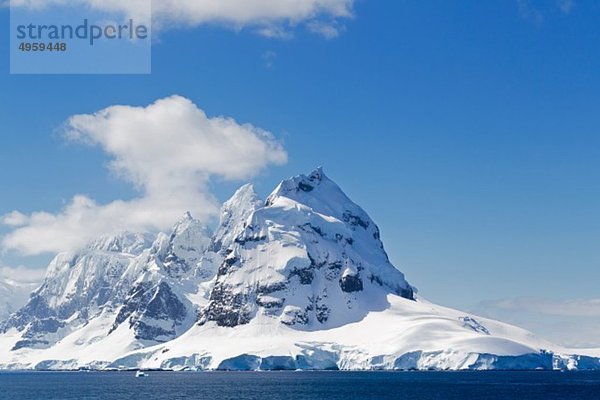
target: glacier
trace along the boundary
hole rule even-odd
[[[0,321],[0,369],[74,370],[79,369],[248,370],[381,370],[600,369],[600,349],[574,350],[555,345],[523,329],[427,302],[388,259],[377,224],[320,168],[307,175],[301,175],[285,180],[263,201],[249,184],[243,186],[222,207],[219,223],[214,232],[186,212],[169,233],[141,233],[123,232],[97,239],[78,252],[58,254],[49,266],[43,284],[32,292],[27,303]]]

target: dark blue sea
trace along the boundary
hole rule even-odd
[[[345,400],[354,399],[577,399],[600,399],[600,373],[594,372],[489,372],[208,372],[190,373],[150,372],[147,378],[136,378],[134,372],[14,372],[0,373],[0,399],[75,399],[79,400],[106,399],[208,399],[212,400],[241,399],[269,400],[274,399],[333,399]]]

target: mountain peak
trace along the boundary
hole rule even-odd
[[[181,220],[179,221],[187,221],[192,220],[194,219],[190,211],[186,211],[183,216]]]
[[[191,213],[187,212],[180,221],[175,224],[169,237],[163,234],[158,237],[153,246],[152,252],[157,255],[164,268],[170,276],[175,277],[186,273],[194,268],[201,258],[204,253],[211,247],[213,234],[211,230],[199,220],[193,218]]]
[[[270,318],[288,326],[303,330],[330,328],[361,320],[369,312],[386,308],[388,294],[393,294],[410,300],[414,300],[414,290],[405,279],[403,274],[390,263],[381,243],[377,226],[363,210],[346,196],[339,186],[325,175],[321,167],[307,175],[299,175],[281,182],[269,197],[264,206],[257,208],[235,224],[233,239],[222,245],[224,259],[218,273],[208,306],[202,310],[199,324],[214,322],[218,325],[231,327],[247,324],[256,318]],[[230,210],[225,206],[224,216],[228,217]]]
[[[230,200],[241,197],[248,196],[256,196],[256,194],[254,186],[251,182],[246,184],[242,185],[234,194]]]
[[[233,212],[235,210],[239,210],[247,208],[255,208],[255,205],[262,204],[262,200],[259,197],[251,183],[247,183],[239,188],[223,205],[221,209],[222,216],[223,218],[223,213]]]
[[[307,175],[301,174],[286,180],[282,181],[267,199],[267,205],[271,204],[275,198],[280,196],[289,197],[293,199],[295,198],[294,193],[311,193],[322,185],[331,185],[335,187],[340,191],[339,187],[325,175],[322,167],[319,167]]]
[[[83,250],[83,252],[96,251],[100,251],[138,255],[151,244],[154,237],[154,235],[147,233],[140,233],[125,231],[120,231],[113,234],[100,237],[100,238],[90,242]]]
[[[288,199],[308,207],[319,214],[331,216],[354,227],[358,226],[363,227],[369,237],[379,240],[379,230],[365,211],[348,197],[338,184],[325,175],[323,169],[319,167],[308,175],[298,175],[287,180],[282,181],[267,199],[266,205],[271,206],[275,204],[282,198]]]
[[[322,166],[319,166],[309,174],[309,179],[314,180],[320,180],[324,178],[327,178],[324,172],[324,170]]]
[[[172,236],[177,236],[187,231],[193,230],[201,234],[202,236],[211,237],[212,233],[210,229],[200,221],[194,218],[188,210],[183,216],[173,227]]]
[[[256,193],[252,184],[249,183],[244,185],[237,190],[231,198],[224,203],[221,209],[221,213],[219,226],[215,234],[214,240],[217,251],[222,247],[227,247],[232,243],[236,236],[240,234],[243,229],[244,223],[252,213],[263,205],[263,202]]]

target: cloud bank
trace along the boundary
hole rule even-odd
[[[557,301],[535,298],[512,298],[493,301],[485,301],[480,303],[480,307],[489,308],[511,312],[532,312],[546,315],[557,316],[566,316],[589,317],[596,318],[600,317],[600,299],[584,299]]]
[[[554,7],[558,9],[559,12],[564,15],[569,15],[577,5],[575,0],[557,0],[553,3],[549,4],[552,8],[548,8],[548,5],[542,1],[528,0],[516,0],[518,8],[519,14],[522,18],[530,21],[539,26],[543,24],[546,19],[546,14],[550,14]],[[540,8],[545,5],[545,9]],[[546,12],[542,12],[543,9]]]
[[[94,238],[122,230],[151,231],[168,229],[185,211],[191,211],[195,217],[206,221],[217,213],[219,205],[207,186],[212,178],[232,181],[249,179],[268,166],[285,164],[288,154],[271,133],[248,124],[240,124],[230,118],[208,116],[188,99],[178,96],[158,100],[147,107],[113,106],[90,115],[75,115],[65,123],[64,136],[68,141],[99,147],[110,157],[109,167],[111,171],[137,188],[141,196],[128,200],[116,200],[107,204],[99,204],[87,195],[77,194],[59,213],[37,212],[27,215],[15,210],[1,218],[2,224],[13,228],[2,240],[2,247],[28,255],[76,250]]]
[[[310,29],[310,31],[330,37],[338,32],[339,21],[351,18],[354,0],[188,0],[157,0],[152,2],[153,21],[156,27],[163,29],[182,26],[218,25],[237,30],[248,28],[266,36],[288,36],[290,28],[301,25],[318,23],[322,28],[318,30]],[[12,0],[12,7],[38,8],[74,4],[88,5],[96,10],[122,13],[128,16],[140,16],[139,12],[148,8],[148,0]]]
[[[8,283],[12,283],[22,285],[26,285],[30,284],[35,285],[40,283],[43,279],[45,275],[46,271],[45,269],[35,269],[27,268],[22,266],[16,267],[12,267],[4,266],[0,265],[0,283],[3,281]]]
[[[591,348],[600,347],[600,339],[597,334],[600,329],[600,299],[553,300],[540,298],[522,297],[497,300],[482,301],[471,311],[475,314],[504,321],[527,329],[535,333],[539,336],[568,347]]]

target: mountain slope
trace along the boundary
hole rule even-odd
[[[221,369],[226,370],[327,369],[600,369],[600,358],[580,356],[545,341],[524,330],[509,325],[432,304],[419,297],[401,272],[390,263],[377,227],[364,210],[350,200],[336,184],[319,169],[306,176],[302,175],[283,181],[265,201],[260,200],[250,185],[243,186],[223,205],[220,222],[214,235],[188,214],[174,226],[171,235],[159,234],[153,241],[141,234],[122,234],[95,242],[75,255],[60,254],[52,263],[42,287],[34,292],[28,304],[12,315],[0,328],[0,368],[72,369],[81,367],[106,368]]]
[[[116,361],[112,366],[123,365],[151,368],[252,370],[257,369],[428,369],[503,369],[507,363],[512,363],[513,367],[527,369],[562,367],[559,356],[539,351],[553,346],[523,330],[494,321],[482,319],[431,304],[421,299],[413,301],[389,294],[389,309],[369,313],[363,320],[331,329],[304,332],[278,323],[266,316],[261,316],[244,325],[233,328],[210,325],[196,326],[174,341],[127,355]]]

